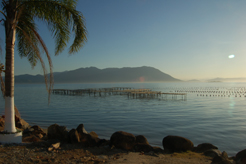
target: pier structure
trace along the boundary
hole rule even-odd
[[[150,89],[135,89],[128,87],[113,87],[111,88],[97,88],[77,89],[53,89],[52,92],[53,94],[72,95],[87,95],[92,96],[90,95],[97,96],[117,95],[127,95],[129,99],[130,98],[158,98],[162,99],[183,100],[187,100],[187,93],[176,93],[178,92],[172,93],[166,93],[159,91],[153,91]]]
[[[191,87],[189,88],[169,88],[170,90],[174,90],[175,94],[177,92],[196,94],[197,96],[206,97],[236,97],[234,98],[246,97],[246,87]]]

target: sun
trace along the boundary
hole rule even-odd
[[[235,57],[235,55],[233,54],[232,54],[227,57],[231,59]]]

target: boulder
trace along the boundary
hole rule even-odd
[[[80,142],[79,134],[78,133],[76,129],[71,129],[68,134],[70,142],[70,143],[74,143],[72,144]]]
[[[217,156],[221,156],[223,154],[217,149],[212,149],[205,151],[203,154],[206,156],[213,157],[213,158]]]
[[[224,150],[221,155],[221,157],[225,158],[223,159],[228,159],[228,155]]]
[[[35,130],[33,128],[29,127],[23,130],[23,135],[28,135],[33,134],[31,133]]]
[[[236,161],[239,162],[240,160],[240,162],[244,161],[246,164],[246,149],[245,149],[241,151],[236,154]]]
[[[82,134],[80,140],[81,144],[86,147],[93,147],[98,145],[98,142],[101,140],[97,137],[93,136],[90,134]]]
[[[219,148],[209,143],[203,143],[198,145],[196,145],[198,146],[194,148],[194,151],[200,153],[202,153],[208,150],[213,149],[217,149]]]
[[[35,142],[39,142],[40,140],[40,138],[39,138],[34,135],[24,136],[23,134],[22,138],[22,142],[30,143]]]
[[[35,136],[36,139],[37,137],[31,133],[35,130],[30,127],[28,128],[27,128],[23,131],[22,136],[22,138],[23,142],[30,142],[31,139],[29,139],[26,141],[23,140],[27,140],[27,139],[23,139],[25,138],[32,138],[29,136]]]
[[[46,136],[46,134],[42,128],[36,125],[34,125],[34,126],[26,128],[23,132],[23,139],[24,137],[23,141],[24,140],[23,142],[37,142],[41,140],[39,139],[44,139],[42,138]]]
[[[18,128],[23,130],[29,127],[29,125],[25,120],[20,118],[21,117],[17,117],[15,114],[15,126]],[[4,114],[1,118],[0,116],[0,127],[4,127],[5,121],[5,117]]]
[[[113,145],[117,148],[119,148],[127,150],[132,150],[134,147],[136,140],[135,136],[133,134],[121,131],[118,131],[113,134],[112,135],[110,139],[110,143],[111,147]]]
[[[164,149],[164,150],[168,150],[172,152],[176,152],[192,150],[194,147],[194,145],[190,140],[183,137],[177,136],[173,136],[169,135],[169,136],[164,137],[162,142]]]
[[[37,125],[35,125],[30,128],[33,129],[32,134],[40,138],[40,139],[44,137],[42,136],[46,136],[46,134],[43,129],[39,126]]]
[[[143,144],[149,144],[149,142],[148,142],[146,137],[142,135],[138,135],[137,137],[136,135],[136,143]]]
[[[98,135],[93,131],[89,133],[92,137],[97,138],[98,138]]]
[[[80,124],[76,129],[79,134],[88,134],[88,133],[85,129],[83,124]]]
[[[53,144],[48,148],[48,151],[58,150],[56,149],[60,148],[60,142]]]
[[[99,139],[99,142],[98,140],[97,145],[98,147],[103,146],[109,146],[110,145],[110,141],[105,139]]]
[[[212,159],[212,163],[218,163],[223,161],[224,159],[224,158],[220,156],[216,156]]]
[[[29,127],[29,124],[24,120],[20,118],[16,117],[15,118],[15,125],[18,129],[19,128],[23,130]]]
[[[217,163],[218,164],[232,164],[232,162],[230,160],[226,159],[224,160],[223,160]]]
[[[153,147],[148,144],[142,143],[138,143],[134,146],[134,150],[137,152],[142,152],[147,153],[151,151],[153,151]]]
[[[100,139],[99,139],[97,134],[94,132],[93,131],[88,134],[88,133],[85,129],[83,124],[80,124],[76,129],[76,130],[78,133],[78,134],[80,141],[81,144],[86,147],[90,147],[97,146],[97,142],[98,143]]]
[[[57,140],[64,142],[68,142],[68,131],[66,127],[64,126],[60,126],[56,124],[54,124],[50,126],[49,125],[47,133],[48,139],[52,139]]]
[[[224,151],[221,155],[222,156],[215,156],[212,161],[212,163],[213,163],[216,164],[214,163],[219,164],[232,164],[230,160],[229,160],[226,152],[226,155]]]
[[[154,152],[157,153],[164,153],[164,150],[161,148],[157,146],[154,146],[153,149]]]

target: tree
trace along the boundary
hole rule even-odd
[[[70,38],[70,33],[74,32],[75,34],[73,42],[69,49],[70,54],[77,52],[83,46],[87,39],[86,36],[87,34],[83,14],[76,10],[77,0],[2,0],[2,5],[0,11],[3,17],[2,21],[5,28],[6,55],[5,58],[5,124],[4,131],[15,133],[16,131],[15,125],[14,102],[14,55],[15,41],[17,45],[18,52],[21,57],[27,57],[32,67],[36,66],[37,62],[40,62],[43,69],[47,91],[50,95],[53,84],[52,62],[48,51],[44,42],[38,32],[35,20],[40,20],[46,22],[50,31],[55,39],[56,46],[55,49],[55,56],[61,53],[67,45]],[[41,52],[44,52],[48,60],[49,64],[50,75],[48,78],[44,62],[41,56]]]

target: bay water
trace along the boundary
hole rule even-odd
[[[15,84],[15,103],[23,119],[27,121],[30,125],[38,125],[45,128],[55,123],[62,126],[66,126],[69,129],[75,128],[82,123],[88,132],[94,131],[98,134],[99,138],[109,139],[112,134],[117,131],[125,131],[137,135],[144,135],[152,146],[157,146],[162,147],[162,139],[168,135],[178,135],[189,139],[193,142],[195,146],[202,143],[211,143],[218,147],[220,151],[226,151],[229,156],[234,156],[237,152],[246,148],[246,98],[244,93],[240,95],[234,94],[230,96],[217,96],[225,91],[239,90],[244,91],[245,83],[195,83],[182,82],[178,83],[119,83],[97,84],[55,84],[53,89],[74,89],[97,88],[120,87],[131,87],[136,89],[143,88],[165,92],[187,92],[187,100],[179,99],[175,100],[171,98],[166,99],[158,98],[154,99],[148,98],[137,99],[129,98],[125,95],[90,96],[88,95],[77,96],[52,94],[50,104],[48,104],[48,96],[44,84]],[[0,114],[4,115],[4,99],[0,98]],[[213,90],[213,92],[195,92],[195,91]]]

